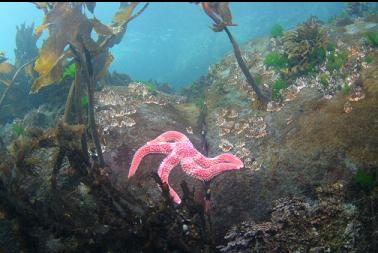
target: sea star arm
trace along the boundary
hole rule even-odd
[[[240,168],[244,166],[242,161],[237,157],[234,155],[230,153],[224,153],[208,160],[212,160],[212,165],[218,164],[221,163],[232,163],[240,167]]]
[[[165,142],[175,141],[179,142],[188,141],[190,140],[183,134],[179,132],[175,131],[168,131],[164,133],[158,136],[158,137],[148,143]]]
[[[216,161],[212,159],[210,159],[206,157],[199,152],[193,157],[193,161],[201,167],[204,168],[208,168],[213,165],[216,164]]]
[[[239,164],[231,163],[219,163],[214,165],[209,168],[202,168],[199,166],[194,167],[189,170],[185,170],[188,174],[200,180],[205,181],[209,181],[209,180],[225,171],[232,170],[240,169],[240,165]]]
[[[198,151],[198,154],[194,157],[193,158],[194,162],[201,166],[199,167],[206,168],[210,168],[210,167],[220,163],[235,163],[233,164],[240,166],[238,167],[243,167],[243,164],[241,160],[234,155],[230,153],[225,153],[217,156],[213,158],[208,158],[204,156],[200,153]]]
[[[152,153],[158,153],[167,154],[171,152],[172,152],[174,144],[170,143],[148,143],[137,150],[132,160],[128,175],[128,178],[132,177],[135,173],[141,161],[144,157],[145,156]]]
[[[173,189],[170,185],[169,182],[169,175],[172,170],[175,166],[179,164],[180,160],[175,156],[174,155],[170,155],[166,157],[161,164],[158,170],[158,174],[162,181],[162,182],[167,184],[169,188],[169,192],[174,201],[178,204],[182,203],[181,202],[181,198],[179,196]]]

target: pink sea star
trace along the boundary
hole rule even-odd
[[[158,170],[158,174],[162,181],[168,185],[171,196],[176,203],[181,204],[181,199],[169,184],[169,174],[176,165],[180,164],[184,172],[191,176],[203,181],[208,181],[223,172],[229,170],[236,170],[243,167],[243,162],[231,153],[225,153],[212,158],[207,158],[198,151],[184,134],[176,131],[167,131],[138,149],[134,155],[128,175],[128,178],[132,177],[135,173],[143,157],[152,153],[160,153],[169,155],[162,161]]]

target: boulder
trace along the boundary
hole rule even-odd
[[[145,191],[155,202],[159,200],[161,194],[157,185],[151,176],[152,171],[157,173],[158,168],[165,156],[160,154],[152,154],[144,158],[133,178],[127,179],[128,172],[133,156],[137,149],[166,131],[178,131],[187,135],[194,145],[200,152],[204,153],[204,144],[201,132],[197,122],[199,111],[197,107],[193,104],[184,103],[183,97],[165,94],[158,91],[150,92],[147,87],[140,83],[131,83],[128,87],[114,86],[105,88],[96,94],[96,113],[98,126],[105,160],[111,169],[111,180],[118,187],[131,187],[137,195],[140,194],[145,198]],[[182,180],[186,181],[190,187],[194,187],[199,190],[203,188],[202,183],[188,176],[177,166],[173,171],[170,177],[170,183],[175,190],[181,195],[182,194],[180,184]]]

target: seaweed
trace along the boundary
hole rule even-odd
[[[348,58],[348,55],[346,51],[343,51],[339,53],[335,52],[331,52],[327,57],[327,62],[326,66],[327,70],[331,72],[335,70],[340,70],[345,64]]]
[[[185,87],[180,91],[180,95],[187,97],[188,101],[189,102],[193,102],[199,99],[205,94],[207,88],[211,85],[210,78],[209,76],[201,76],[200,79],[193,82],[189,85]]]
[[[233,47],[234,54],[236,58],[237,62],[245,77],[248,83],[252,88],[255,92],[257,97],[258,103],[258,107],[265,109],[268,103],[268,99],[257,84],[255,80],[252,76],[242,57],[240,48],[237,42],[234,38],[227,26],[236,26],[232,22],[232,16],[228,6],[229,2],[201,2],[202,6],[207,15],[212,19],[215,23],[212,28],[215,32],[225,31]]]
[[[355,179],[356,183],[360,185],[364,190],[369,191],[370,191],[375,187],[378,174],[378,169],[367,171],[362,169],[358,169],[356,175],[355,174]]]
[[[18,77],[22,70],[34,61],[34,59],[32,59],[32,60],[24,64],[17,69],[12,78],[9,82],[9,80],[4,80],[0,79],[0,82],[6,85],[7,86],[0,98],[0,110],[4,101],[10,89],[13,85],[15,81]]]
[[[328,88],[329,84],[329,78],[330,78],[328,74],[326,73],[324,73],[320,75],[320,82],[323,87],[324,88]]]
[[[39,76],[34,82],[31,89],[31,93],[36,93],[41,88],[52,84],[58,82],[63,75],[64,71],[63,65],[66,59],[76,56],[71,47],[67,48],[70,44],[81,51],[83,47],[89,48],[92,53],[94,71],[93,75],[97,80],[103,77],[107,72],[109,66],[113,59],[113,57],[107,49],[120,42],[125,32],[125,28],[129,21],[130,21],[140,14],[140,12],[132,16],[133,11],[138,3],[133,3],[126,7],[122,7],[115,15],[111,26],[107,26],[96,19],[88,19],[81,11],[83,6],[89,6],[79,1],[78,3],[50,3],[42,7],[46,14],[42,24],[35,29],[35,35],[39,36],[45,28],[49,30],[49,37],[44,41],[35,64],[34,69],[38,72]],[[91,32],[93,28],[98,35],[98,38],[95,42],[91,37]],[[94,10],[95,6],[90,5],[89,9]]]
[[[34,29],[34,23],[33,23],[29,26],[28,26],[24,23],[21,25],[16,27],[17,31],[16,36],[16,49],[14,50],[15,56],[15,67],[19,67],[25,63],[35,58],[38,54],[38,49],[36,45],[37,40],[39,39],[39,35],[36,35],[33,33]]]
[[[68,124],[68,120],[72,103],[75,100],[77,115],[77,120],[80,125],[84,122],[81,111],[80,100],[83,87],[80,82],[86,83],[88,98],[88,121],[91,132],[92,140],[94,141],[100,165],[104,167],[104,162],[100,143],[98,137],[96,125],[95,121],[93,92],[97,82],[101,78],[105,76],[114,57],[109,52],[109,48],[119,43],[125,33],[127,24],[142,13],[147,8],[148,3],[138,12],[132,16],[134,10],[138,3],[122,4],[113,18],[113,22],[110,26],[103,24],[95,18],[89,20],[82,11],[83,6],[87,8],[93,13],[95,5],[81,2],[74,3],[66,2],[53,2],[42,6],[36,3],[37,7],[43,9],[46,15],[42,24],[36,28],[35,33],[38,36],[45,29],[49,29],[49,36],[44,42],[40,51],[34,67],[39,76],[34,82],[31,88],[31,93],[36,93],[43,87],[51,85],[60,81],[62,77],[69,76],[74,77],[67,97],[63,120]],[[82,145],[83,151],[88,157],[86,133],[83,133],[82,140]],[[75,65],[71,65],[65,73],[64,68],[66,60],[73,58]],[[97,41],[94,41],[91,36],[92,29],[94,29],[98,36]],[[76,72],[74,76],[72,72]]]
[[[14,122],[11,126],[11,128],[13,132],[17,137],[25,134],[25,130],[24,125],[23,127],[20,123]]]
[[[14,67],[10,62],[9,64],[8,59],[9,58],[5,57],[5,53],[4,53],[0,51],[0,74],[8,74],[12,72],[14,68]]]
[[[364,59],[365,62],[369,64],[373,62],[374,61],[374,57],[371,55],[366,55],[366,57]]]
[[[204,93],[194,101],[196,106],[202,111],[204,109],[205,105],[205,99],[206,97]]]
[[[74,78],[76,74],[76,65],[75,63],[71,63],[71,64],[67,66],[64,70],[63,74],[63,78],[67,77]]]
[[[272,99],[275,100],[279,100],[281,97],[280,91],[287,88],[288,86],[287,82],[282,79],[278,79],[274,84],[272,88]]]
[[[332,52],[334,52],[336,49],[336,44],[332,42],[328,42],[326,47],[327,49],[327,51]]]
[[[283,27],[279,24],[275,24],[271,29],[270,33],[272,37],[276,38],[279,37],[283,36]]]
[[[364,36],[367,40],[370,45],[376,47],[378,46],[378,32],[376,31],[369,31],[365,33],[364,32]]]
[[[328,39],[327,33],[320,23],[316,17],[310,17],[306,22],[296,28],[295,30],[285,33],[283,37],[284,47],[289,63],[290,72],[294,74],[303,74],[307,73],[315,68],[315,66],[325,61],[326,50]]]
[[[229,8],[229,2],[201,2],[202,7],[206,13],[215,23],[212,27],[212,31],[219,32],[223,30],[228,26],[234,26],[237,24],[233,24],[232,20],[232,16],[231,12]],[[197,4],[199,3],[198,1]]]
[[[88,96],[84,96],[82,97],[80,103],[81,101],[81,106],[85,108],[87,107],[89,103],[89,99]]]
[[[194,194],[185,183],[180,184],[183,190],[182,204],[178,206],[171,200],[167,185],[162,182],[156,173],[153,177],[162,189],[162,197],[158,203],[153,203],[147,194],[141,199],[135,197],[134,192],[126,188],[121,191],[112,184],[106,170],[95,164],[86,163],[80,151],[80,136],[86,127],[82,125],[70,126],[60,121],[56,129],[49,129],[40,133],[39,137],[27,138],[20,138],[13,143],[12,155],[16,156],[14,160],[8,164],[4,164],[2,159],[0,166],[6,173],[0,177],[0,211],[19,223],[20,229],[18,235],[23,242],[22,249],[27,251],[40,252],[57,252],[57,247],[65,252],[84,252],[88,250],[106,252],[121,252],[126,248],[130,252],[215,252],[209,215],[205,211],[202,205],[195,201]],[[57,160],[51,173],[48,164],[43,160],[44,154],[53,155]],[[43,169],[37,169],[37,174],[28,172],[42,165]],[[64,165],[64,172],[59,171],[60,165]],[[49,173],[38,173],[44,170]],[[11,175],[17,172],[17,177]],[[34,239],[38,236],[38,242]]]
[[[288,61],[288,57],[287,59],[286,55],[276,52],[271,52],[265,57],[264,64],[277,70],[279,70],[288,67],[289,62]]]
[[[135,82],[137,82],[141,83],[147,87],[149,92],[153,93],[156,92],[157,88],[157,85],[151,81],[139,80],[135,80]]]

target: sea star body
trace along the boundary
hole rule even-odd
[[[243,162],[231,153],[225,153],[212,158],[207,158],[198,151],[184,134],[176,131],[167,131],[138,149],[134,155],[128,175],[128,178],[132,177],[135,173],[143,157],[152,153],[159,153],[168,155],[161,163],[158,170],[158,174],[162,181],[168,185],[170,194],[175,202],[179,204],[181,203],[181,199],[169,184],[168,180],[170,173],[174,167],[180,164],[184,172],[191,176],[203,181],[208,181],[223,172],[229,170],[236,170],[243,167]]]

